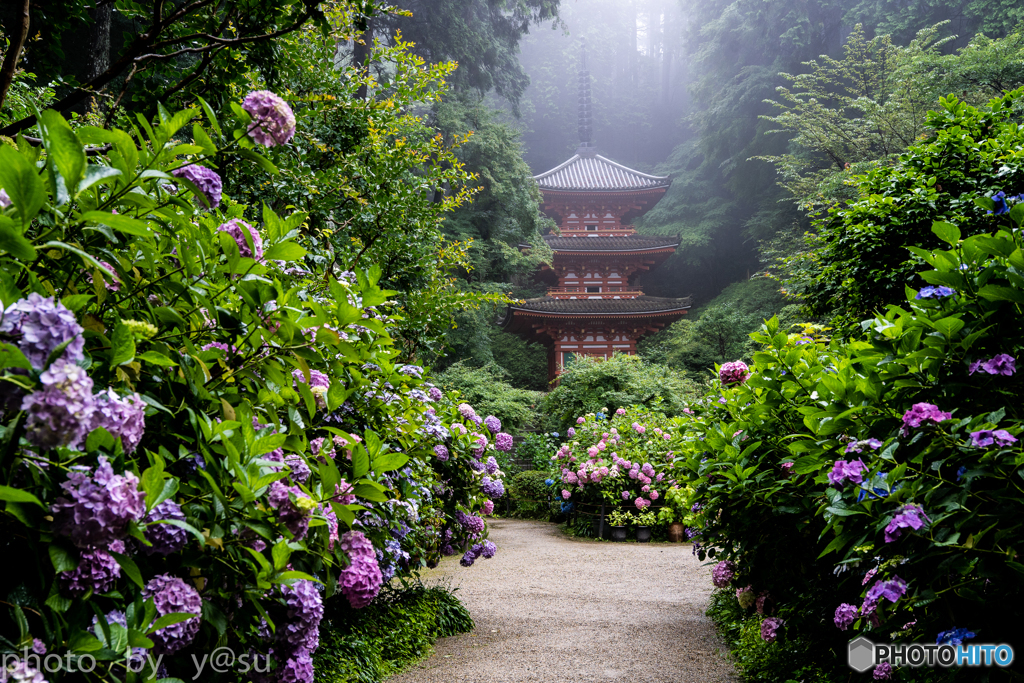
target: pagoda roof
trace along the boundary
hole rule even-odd
[[[582,150],[560,165],[546,172],[534,177],[541,190],[578,192],[627,191],[649,190],[670,187],[671,178],[646,174],[617,163],[597,154]]]
[[[552,235],[544,235],[544,239],[549,248],[556,252],[643,252],[677,248],[680,242],[679,236],[643,235],[636,235],[617,237],[600,236],[590,237],[563,237]]]
[[[516,313],[561,317],[610,317],[614,318],[633,317],[642,317],[666,314],[677,314],[691,307],[691,298],[668,298],[643,296],[627,299],[591,299],[587,298],[573,299],[558,299],[546,296],[532,299],[508,306],[508,313],[503,324],[507,324]]]

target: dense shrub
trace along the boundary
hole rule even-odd
[[[1022,90],[1015,90],[981,108],[971,107],[952,96],[941,101],[939,110],[927,113],[931,137],[909,148],[894,164],[878,166],[857,178],[860,200],[835,207],[820,221],[807,258],[812,259],[788,285],[792,291],[802,295],[812,315],[835,316],[844,327],[903,299],[905,286],[915,286],[915,274],[923,263],[908,252],[907,246],[932,249],[942,244],[930,229],[934,220],[956,224],[967,236],[991,231],[987,206],[978,206],[975,199],[1003,192],[1007,197],[1024,191],[1024,129],[1020,128]]]
[[[933,233],[949,248],[914,252],[933,269],[921,272],[922,280],[944,284],[906,290],[906,303],[862,324],[862,333],[848,342],[780,333],[774,319],[755,337],[763,346],[748,374],[720,387],[702,403],[683,440],[687,466],[703,507],[700,556],[716,560],[715,584],[735,590],[749,612],[756,596],[763,616],[777,619],[766,640],[800,644],[804,662],[845,676],[844,643],[860,632],[875,633],[874,640],[941,641],[958,628],[979,641],[1021,646],[1019,623],[1024,614],[1023,566],[1017,552],[1024,533],[1024,505],[1020,496],[1021,441],[1020,378],[1015,365],[1024,345],[1019,305],[1024,302],[1022,231],[1024,205],[1011,200],[1003,207],[981,197],[980,204],[992,211],[966,238],[950,223],[935,223]]]
[[[560,509],[559,499],[555,493],[550,472],[537,470],[527,470],[514,475],[507,479],[510,510],[511,516],[521,518],[547,520]]]
[[[534,419],[534,408],[544,396],[539,392],[515,388],[505,381],[505,372],[499,366],[492,364],[479,368],[475,368],[463,362],[457,362],[432,378],[445,391],[457,391],[462,400],[469,402],[482,412],[498,416],[510,431],[525,426]]]
[[[559,385],[544,398],[541,408],[555,424],[555,429],[561,432],[573,425],[578,416],[601,411],[614,411],[618,408],[636,405],[657,406],[658,410],[668,415],[676,415],[680,413],[695,390],[695,385],[682,374],[664,366],[649,363],[637,356],[616,354],[606,360],[583,357],[578,358],[559,376]]]
[[[223,198],[213,160],[275,171],[245,134],[255,122],[241,106],[224,122],[204,107],[139,121],[138,145],[126,131],[83,127],[76,132],[54,111],[40,114],[41,147],[0,145],[0,352],[3,392],[0,530],[7,555],[24,559],[5,569],[6,601],[0,633],[11,647],[99,661],[91,680],[152,677],[158,665],[148,659],[141,674],[125,671],[132,652],[161,656],[167,675],[192,678],[197,658],[222,645],[255,656],[267,679],[308,680],[324,598],[365,608],[390,576],[415,571],[469,545],[464,564],[492,553],[484,519],[503,487],[489,454],[512,443],[497,424],[422,382],[422,368],[401,363],[389,332],[393,321],[379,309],[394,293],[378,287],[379,268],[344,273],[329,245],[301,232],[305,215],[253,210]],[[237,677],[205,671],[209,681]],[[274,126],[290,125],[280,108]]]
[[[340,601],[328,602],[321,628],[321,645],[314,658],[317,683],[379,683],[428,654],[435,639],[472,631],[474,625],[472,619],[451,588],[440,586],[426,588],[421,583],[407,587],[385,588],[371,607],[355,611]]]
[[[558,445],[559,433],[555,432],[548,433],[524,433],[520,442],[516,445],[514,453],[517,460],[528,462],[532,465],[528,469],[541,470],[547,470],[551,468],[551,457]]]

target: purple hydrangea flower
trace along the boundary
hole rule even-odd
[[[62,354],[62,358],[72,363],[76,363],[84,358],[83,350],[84,346],[83,330],[70,310],[52,297],[45,298],[34,292],[7,307],[0,322],[0,338],[7,338],[19,348],[36,370],[42,370],[51,353],[63,343],[70,342]]]
[[[252,118],[252,123],[248,130],[254,141],[261,145],[271,147],[288,143],[293,137],[296,126],[296,121],[292,109],[281,97],[268,90],[251,91],[243,100],[242,107]]]
[[[865,447],[874,450],[881,448],[882,442],[875,438],[871,438],[866,440],[853,440],[845,447],[844,452],[848,454],[853,453],[862,453]]]
[[[52,508],[54,532],[68,537],[80,548],[103,546],[126,536],[129,523],[140,520],[145,513],[145,493],[139,490],[139,479],[130,471],[122,475],[115,475],[105,456],[100,456],[95,473],[91,473],[88,468],[76,468],[68,473],[68,480],[60,485],[68,497],[58,497]]]
[[[309,384],[311,388],[329,388],[330,384],[330,378],[324,373],[314,369],[310,369]],[[305,374],[301,369],[296,369],[291,373],[295,382],[307,383]]]
[[[447,447],[441,444],[439,444],[434,446],[434,451],[435,455],[439,461],[447,461],[450,455]]]
[[[483,419],[483,423],[492,434],[497,434],[501,429],[501,421],[496,416],[490,415]]]
[[[373,546],[360,531],[349,531],[341,537],[340,546],[350,559],[350,563],[339,575],[339,588],[354,608],[360,609],[369,605],[378,594],[383,579]]]
[[[748,366],[742,361],[725,362],[720,368],[719,373],[719,379],[723,385],[730,385],[744,382],[748,379],[750,375]]]
[[[496,499],[500,498],[504,495],[505,491],[503,483],[500,479],[491,480],[491,477],[483,477],[481,484],[481,490],[489,499]]]
[[[485,540],[481,545],[480,555],[486,559],[494,558],[497,550],[497,546],[489,540]]]
[[[485,528],[485,523],[483,519],[475,515],[467,514],[458,510],[455,514],[456,522],[466,530],[472,534],[482,534]]]
[[[715,567],[712,572],[713,583],[716,587],[721,588],[727,587],[734,578],[736,565],[731,561],[721,561]]]
[[[884,662],[877,665],[873,670],[873,680],[890,680],[892,672],[891,664]]]
[[[956,294],[955,290],[946,286],[924,286],[915,297],[916,300],[927,299],[940,299],[949,297]]]
[[[473,546],[465,552],[459,563],[463,567],[469,567],[473,565],[479,554],[480,548],[479,544]]]
[[[919,505],[911,504],[907,504],[899,509],[897,513],[885,528],[885,543],[895,542],[902,534],[901,528],[910,528],[914,530],[920,529],[930,520]]]
[[[1007,354],[999,354],[988,360],[977,360],[970,364],[969,374],[973,375],[976,371],[980,369],[988,374],[995,375],[1012,376],[1015,372],[1015,358]]]
[[[311,474],[311,469],[304,459],[299,454],[289,454],[284,457],[284,462],[290,469],[290,478],[297,483],[302,483],[308,480]]]
[[[148,555],[166,556],[179,551],[186,545],[188,538],[188,531],[172,524],[160,523],[163,519],[184,522],[186,518],[179,504],[169,499],[163,501],[154,507],[143,520],[149,524],[144,531],[145,539],[150,542],[150,546],[140,546],[142,552]]]
[[[296,486],[289,486],[278,480],[271,483],[267,497],[270,507],[278,511],[279,518],[294,536],[295,540],[301,539],[307,533],[311,511],[315,508],[315,504],[309,497]],[[295,499],[291,500],[293,494]]]
[[[240,256],[252,258],[259,263],[263,260],[263,240],[256,228],[245,222],[239,219],[232,219],[218,226],[217,231],[228,233],[238,245]],[[252,248],[250,248],[245,237],[242,232],[243,227],[248,232],[252,242]]]
[[[567,437],[570,438],[574,438],[576,434],[575,428],[571,427],[567,429]]]
[[[170,172],[172,176],[185,179],[197,187],[205,198],[211,209],[217,208],[220,204],[222,192],[222,181],[220,176],[213,170],[196,164],[192,164],[174,169]]]
[[[951,413],[940,411],[936,405],[921,402],[913,405],[903,416],[902,420],[906,428],[917,428],[928,422],[935,424],[951,418]]]
[[[464,419],[469,419],[476,415],[475,410],[469,404],[465,403],[458,404],[458,410]]]
[[[1000,446],[1009,446],[1017,442],[1017,438],[1005,430],[979,430],[970,434],[971,440],[971,445],[979,448],[992,446],[994,444]]]
[[[489,456],[485,463],[485,469],[488,474],[494,474],[498,471],[499,467],[498,463],[494,456]]]
[[[299,580],[290,586],[286,585],[280,588],[287,607],[287,617],[283,623],[278,623],[276,634],[278,641],[285,643],[293,648],[303,648],[313,652],[319,646],[319,625],[324,613],[322,598],[314,582],[307,580]]]
[[[86,594],[90,589],[96,593],[106,593],[112,589],[116,580],[121,574],[121,568],[115,558],[106,551],[100,548],[89,548],[81,551],[78,566],[73,570],[61,572],[59,576],[64,592],[73,597],[77,597]],[[125,549],[123,541],[115,540],[108,545],[109,550],[118,553],[124,553]]]
[[[841,630],[846,631],[851,624],[858,618],[858,608],[852,604],[844,603],[839,605],[835,611],[834,620],[835,625]]]
[[[95,406],[92,394],[93,382],[84,369],[64,359],[59,359],[39,376],[44,388],[28,395],[22,400],[21,409],[27,412],[26,437],[32,444],[41,449],[47,449],[65,445],[76,447],[90,430]]]
[[[303,648],[300,648],[290,652],[288,656],[276,671],[276,683],[314,683],[314,670],[311,652]]]
[[[849,461],[839,460],[834,463],[832,471],[827,474],[828,482],[834,486],[842,486],[848,481],[859,485],[863,480],[864,474],[867,470],[866,466],[860,459]]]
[[[29,665],[28,661],[17,660],[8,668],[0,668],[0,680],[4,683],[47,683],[47,680],[41,672]]]
[[[12,202],[9,196],[4,189],[0,188],[0,209],[4,209],[11,206]]]
[[[174,613],[190,613],[196,615],[187,620],[166,626],[149,635],[154,644],[153,652],[157,654],[173,654],[190,644],[198,632],[200,625],[200,617],[202,610],[202,601],[197,589],[182,580],[169,574],[163,574],[155,577],[146,583],[142,592],[144,600],[152,598],[156,612],[157,618]]]
[[[430,387],[427,393],[430,399],[434,401],[440,401],[443,397],[443,392],[439,388],[435,387]]]
[[[502,452],[508,452],[512,450],[514,441],[511,435],[500,431],[495,438],[495,449]]]
[[[775,617],[767,617],[761,624],[760,633],[763,640],[768,643],[773,643],[777,638],[777,631],[785,624],[783,619]]]
[[[92,428],[103,427],[116,438],[120,438],[125,452],[130,453],[135,451],[145,431],[145,412],[146,404],[138,393],[122,399],[112,388],[96,393]]]
[[[899,577],[894,575],[892,579],[888,580],[879,580],[869,589],[866,595],[865,604],[869,607],[866,609],[862,609],[863,614],[872,611],[880,598],[885,598],[894,603],[898,601],[906,592],[908,586],[906,582]]]

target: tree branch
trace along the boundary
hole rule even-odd
[[[30,23],[30,0],[23,0],[20,23],[12,33],[10,45],[0,70],[0,107],[2,107],[10,86],[13,82],[21,52],[29,31]]]

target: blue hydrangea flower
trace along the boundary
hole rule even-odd
[[[927,299],[940,299],[949,297],[956,294],[955,290],[946,286],[931,286],[930,285],[922,288],[915,297],[916,300]]]
[[[936,644],[943,644],[960,645],[966,640],[975,638],[976,634],[965,628],[955,628],[939,633],[936,640]]]
[[[995,210],[986,212],[989,214],[996,215],[1001,215],[1009,212],[1009,208],[1007,204],[1005,192],[999,191],[992,195],[991,199],[992,199],[995,205]]]

